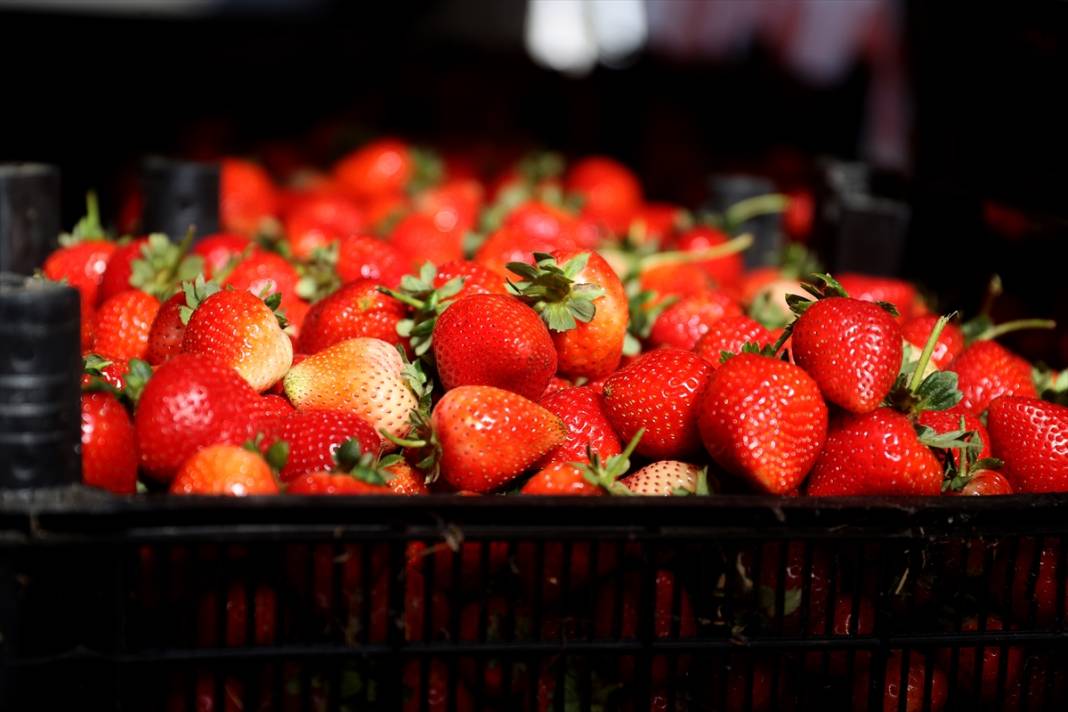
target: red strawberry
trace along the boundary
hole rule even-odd
[[[418,212],[431,217],[436,228],[442,232],[462,235],[476,226],[483,200],[484,190],[482,184],[477,180],[466,178],[455,178],[419,193],[415,198],[415,207]]]
[[[185,462],[171,484],[170,493],[182,495],[210,495],[243,496],[277,494],[279,489],[269,465],[258,453],[233,445],[212,445],[196,453]]]
[[[652,202],[643,204],[637,211],[632,219],[628,234],[628,238],[634,243],[640,245],[665,245],[670,243],[679,229],[689,221],[689,216],[684,208],[673,204]]]
[[[82,479],[86,485],[102,488],[118,494],[134,494],[136,487],[138,460],[137,443],[134,429],[126,409],[112,394],[103,392],[83,393],[81,400]]]
[[[822,295],[814,302],[803,302],[796,307],[801,313],[793,327],[791,337],[795,362],[812,376],[826,399],[854,413],[870,412],[878,407],[896,381],[903,354],[901,329],[895,319],[879,305],[843,296],[826,296],[843,292],[830,278],[822,278],[827,285],[826,289],[817,289]]]
[[[958,491],[953,494],[964,496],[986,496],[1009,495],[1014,493],[1013,487],[1005,477],[998,471],[985,469],[981,469],[971,474],[967,483]]]
[[[220,219],[225,230],[249,235],[254,234],[259,230],[264,219],[275,215],[278,207],[278,199],[275,188],[267,172],[260,166],[252,162],[234,158],[227,158],[222,161],[220,176]]]
[[[257,296],[265,297],[275,293],[283,294],[281,307],[284,311],[291,302],[297,299],[297,287],[300,277],[293,265],[280,255],[257,248],[235,265],[223,282],[224,286],[231,286],[238,290],[248,291]]]
[[[838,282],[842,287],[852,298],[870,302],[886,302],[895,306],[900,316],[900,320],[906,320],[912,317],[917,310],[919,302],[915,286],[903,280],[852,273],[845,273],[838,276]]]
[[[146,473],[156,479],[170,480],[188,457],[201,448],[214,443],[221,429],[231,427],[231,423],[248,423],[247,411],[258,396],[238,373],[213,358],[181,354],[164,364],[152,375],[139,401],[135,416],[135,423],[142,464]],[[252,424],[247,424],[243,432],[235,432],[231,444],[243,442],[252,435]]]
[[[413,393],[413,379],[417,371],[406,365],[396,347],[382,340],[370,338],[357,338],[340,342],[306,358],[289,370],[284,379],[284,386],[287,397],[299,410],[344,410],[365,418],[379,434],[384,430],[397,438],[409,431],[411,411],[419,406],[419,399],[424,393]],[[425,375],[419,387],[426,388]]]
[[[986,704],[994,704],[998,700],[999,680],[1002,655],[1006,655],[1003,690],[1009,690],[1018,683],[1023,661],[1023,650],[1015,646],[1004,649],[997,645],[989,645],[981,648],[961,646],[957,654],[956,666],[957,676],[955,681],[959,689],[968,693],[977,691],[980,699]],[[948,649],[941,649],[938,655],[938,663],[944,670],[951,670],[953,666],[953,652]],[[988,631],[1000,631],[1005,629],[1002,619],[991,613],[986,618],[984,629]],[[965,619],[960,626],[960,632],[977,632],[980,627],[978,618],[973,616]],[[976,675],[977,671],[980,679],[980,684],[976,686]],[[981,661],[977,659],[981,650]]]
[[[148,238],[139,238],[116,248],[107,263],[107,268],[103,275],[96,303],[101,304],[112,297],[120,293],[134,288],[131,284],[131,279],[133,275],[133,263],[142,258],[142,250],[148,243]]]
[[[816,461],[827,436],[828,412],[815,381],[799,367],[771,357],[743,352],[731,358],[714,372],[699,404],[700,435],[707,450],[717,464],[742,477],[761,490],[774,494],[785,494],[799,486]]]
[[[629,307],[623,285],[609,264],[598,253],[567,250],[559,250],[550,255],[536,254],[537,264],[511,263],[508,268],[525,280],[514,284],[522,299],[534,306],[550,329],[559,360],[558,369],[561,375],[572,378],[598,379],[613,372],[619,363],[627,330]]]
[[[1004,462],[1003,473],[1016,492],[1068,492],[1068,407],[1031,398],[1004,396],[995,399],[989,406],[988,427],[994,455]]]
[[[544,400],[547,396],[565,389],[574,387],[574,384],[569,380],[554,376],[546,387],[541,396],[540,400]],[[593,389],[600,395],[601,391],[600,386]]]
[[[159,309],[149,331],[147,347],[144,358],[153,366],[161,364],[180,353],[182,340],[185,332],[185,325],[181,318],[182,308],[187,306],[185,292],[178,292],[162,304]]]
[[[720,287],[738,285],[741,281],[744,269],[744,259],[740,251],[715,259],[701,261],[694,263],[699,267]],[[730,235],[716,228],[705,226],[698,226],[684,232],[675,240],[674,249],[684,252],[694,252],[725,244],[731,240]]]
[[[347,155],[335,164],[333,171],[335,177],[353,197],[362,200],[369,200],[403,193],[418,172],[415,155],[409,145],[399,140],[386,138],[367,144]]]
[[[681,490],[693,494],[697,492],[699,480],[702,476],[702,468],[692,464],[673,460],[661,460],[648,465],[620,480],[622,485],[636,494],[650,496],[670,496]]]
[[[464,259],[463,242],[464,232],[440,228],[432,215],[423,213],[411,213],[400,220],[393,229],[389,238],[390,245],[404,255],[410,268],[416,269],[427,261],[437,264]]]
[[[365,212],[348,197],[328,193],[319,192],[300,196],[287,213],[284,222],[284,230],[287,242],[294,257],[305,262],[310,259],[316,250],[324,248],[344,237],[365,233],[372,226]]]
[[[629,365],[609,377],[605,383],[603,393],[609,418],[620,437],[628,442],[644,427],[645,433],[636,449],[639,454],[652,458],[664,459],[685,457],[699,451],[701,442],[697,422],[700,400],[712,370],[706,363],[693,353],[672,348],[664,348],[644,354]]]
[[[560,418],[568,430],[566,439],[556,448],[548,453],[541,465],[546,466],[551,464],[581,462],[586,460],[588,450],[598,454],[603,460],[621,452],[621,444],[609,420],[604,399],[597,390],[589,387],[568,387],[542,397],[539,404]]]
[[[487,385],[512,391],[531,399],[538,398],[557,369],[557,354],[548,331],[535,311],[513,297],[498,295],[475,295],[453,302],[438,318],[432,334],[434,359],[442,385],[447,390],[463,385]]]
[[[453,299],[476,294],[508,294],[504,279],[497,273],[490,270],[475,262],[463,260],[457,260],[438,265],[434,282],[434,286],[439,288],[456,277],[462,278],[462,287],[460,291]]]
[[[48,279],[55,281],[63,280],[80,291],[85,297],[88,304],[95,305],[98,301],[97,296],[108,261],[117,248],[115,244],[101,240],[90,240],[67,247],[62,247],[50,254],[44,263],[43,272]]]
[[[532,233],[513,226],[504,226],[489,235],[479,248],[475,256],[476,262],[508,279],[514,278],[508,267],[509,263],[519,262],[534,263],[534,253],[548,253],[560,249],[574,249],[577,245],[569,233],[563,232],[551,234]]]
[[[144,358],[148,348],[149,334],[160,305],[156,298],[139,290],[129,290],[116,295],[102,304],[96,315],[93,331],[93,351],[107,358],[121,359]]]
[[[714,291],[716,286],[704,270],[695,263],[679,262],[663,264],[655,262],[653,266],[642,269],[639,280],[641,290],[654,292],[662,297],[673,295],[680,297],[696,296]]]
[[[958,405],[945,410],[921,412],[917,420],[920,425],[933,429],[938,434],[943,434],[959,430],[971,431],[977,434],[982,443],[982,447],[973,459],[983,459],[992,457],[990,436],[980,420],[965,411]],[[962,417],[964,425],[961,425]]]
[[[807,492],[813,496],[872,495],[938,495],[942,485],[942,467],[928,446],[921,442],[909,418],[889,408],[880,408],[868,413],[845,416],[831,426],[823,451],[811,472]]]
[[[718,369],[722,362],[723,352],[735,354],[740,353],[744,344],[753,343],[762,347],[772,345],[775,340],[767,329],[758,322],[744,315],[725,316],[710,325],[708,331],[696,344],[694,351],[714,369]]]
[[[566,429],[561,420],[547,410],[515,393],[488,386],[460,386],[447,392],[434,408],[430,421],[439,454],[438,466],[443,480],[456,489],[484,493],[498,489],[517,477],[565,439]],[[401,443],[410,446],[425,447],[429,440]]]
[[[1018,396],[1024,398],[1037,398],[1038,394],[1032,379],[1031,366],[1027,361],[1012,353],[994,341],[984,340],[974,342],[963,350],[950,364],[947,370],[954,372],[958,375],[958,386],[963,395],[960,407],[976,416],[981,415],[995,399],[1001,396]]]
[[[562,238],[568,240],[573,239],[576,219],[573,214],[556,205],[538,201],[526,201],[512,209],[502,222],[502,227],[516,230],[532,239],[554,240]],[[522,259],[520,256],[513,259]]]
[[[371,280],[357,280],[347,284],[312,306],[305,317],[297,344],[300,353],[313,354],[342,341],[358,337],[372,337],[395,344],[403,342],[397,334],[397,325],[406,315],[404,305],[392,297],[379,291],[375,282]]]
[[[580,196],[583,200],[582,212],[617,234],[625,233],[632,219],[642,205],[642,191],[639,181],[629,169],[612,159],[601,157],[588,157],[575,163],[568,172],[565,185],[568,192]]]
[[[522,486],[521,491],[522,495],[569,496],[598,496],[603,494],[603,489],[599,486],[589,482],[586,478],[584,470],[569,462],[559,461],[545,465]]]
[[[1062,564],[1060,542],[1056,540],[1036,540],[1030,536],[1019,540],[1013,557],[1009,552],[999,552],[989,583],[991,593],[1004,605],[1015,621],[1030,628],[1051,625],[1057,617],[1058,607],[1063,604],[1068,611],[1068,591],[1057,586]],[[1058,601],[1059,595],[1063,597],[1063,601]],[[1008,600],[1000,600],[1007,596]]]
[[[403,276],[408,272],[409,260],[405,254],[390,244],[376,238],[362,235],[352,235],[342,238],[339,243],[336,268],[337,274],[343,283],[361,279],[368,279],[385,286],[392,288],[398,287]]]
[[[393,495],[397,493],[388,486],[383,484],[371,484],[348,474],[339,474],[328,472],[313,472],[297,476],[291,480],[286,488],[287,494],[304,496],[313,495],[321,496],[352,495]]]
[[[811,233],[815,212],[815,201],[811,191],[804,189],[795,189],[788,192],[788,202],[782,217],[783,229],[790,238],[796,241],[805,242]]]
[[[953,324],[947,324],[941,334],[932,355],[931,361],[937,369],[945,369],[960,353],[964,348],[964,335],[960,328]],[[904,322],[902,326],[902,334],[905,340],[919,351],[923,349],[939,317],[935,315],[925,315],[912,318]]]
[[[700,340],[716,322],[723,318],[742,315],[742,310],[734,300],[722,293],[711,291],[685,297],[665,309],[656,319],[650,332],[649,343],[651,347],[671,346],[686,350],[692,350]]]
[[[279,318],[272,310],[278,306],[280,295],[275,295],[270,305],[247,291],[227,290],[210,293],[197,293],[197,286],[187,286],[186,295],[190,311],[185,312],[186,326],[181,348],[183,353],[211,355],[237,371],[256,390],[262,392],[281,379],[290,368],[293,356],[292,343],[279,324]],[[204,287],[204,280],[198,280],[198,287]]]
[[[362,451],[373,452],[381,446],[382,440],[371,424],[358,415],[347,411],[309,410],[291,412],[279,422],[269,437],[264,440],[264,446],[276,440],[287,442],[290,454],[280,473],[280,480],[287,482],[305,474],[332,469],[335,463],[335,454],[343,443],[356,438]]]
[[[85,354],[83,361],[84,367],[81,382],[82,388],[85,389],[93,384],[98,380],[120,392],[126,387],[125,378],[129,369],[129,361],[125,359],[106,359],[97,354]]]
[[[936,666],[931,669],[931,680],[927,680],[927,665],[923,656],[914,651],[909,654],[906,670],[903,653],[894,651],[887,660],[883,674],[883,685],[880,694],[882,712],[920,712],[924,710],[939,712],[945,707],[948,695],[946,674]],[[869,671],[864,670],[854,677],[853,696],[853,709],[872,709],[868,704],[871,684]],[[902,701],[902,676],[905,672],[904,697]]]
[[[309,495],[359,495],[370,494],[385,495],[418,493],[409,491],[407,483],[403,482],[397,487],[393,482],[395,475],[391,468],[399,464],[405,473],[410,471],[398,454],[380,458],[380,448],[377,435],[371,432],[373,448],[365,448],[360,444],[366,437],[345,440],[328,452],[331,467],[335,461],[340,474],[327,471],[313,471],[299,475],[290,481],[286,491],[290,494]],[[317,450],[312,459],[317,460],[328,449],[312,446]]]
[[[242,235],[229,233],[218,233],[201,238],[192,249],[192,254],[200,256],[203,260],[205,278],[209,279],[223,271],[241,258],[250,247],[252,243],[248,238]]]

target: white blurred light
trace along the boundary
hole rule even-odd
[[[644,46],[647,38],[647,22],[643,0],[529,0],[525,28],[525,44],[530,55],[538,64],[572,75],[582,75],[591,71],[598,61],[610,66],[617,66],[625,62]]]
[[[644,46],[647,38],[647,29],[645,9],[643,0],[595,0],[589,4],[594,32],[599,51],[601,62],[610,66],[615,66],[626,62]]]

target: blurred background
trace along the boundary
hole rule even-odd
[[[710,175],[739,172],[768,176],[779,189],[817,189],[826,157],[869,164],[872,193],[908,204],[910,216],[900,273],[930,285],[944,302],[975,309],[994,266],[1006,282],[1005,311],[1068,320],[1065,177],[1068,115],[1061,89],[1068,72],[1068,2],[960,6],[916,0],[705,0],[441,0],[369,2],[338,0],[0,0],[0,62],[5,69],[0,129],[0,159],[57,163],[62,169],[65,226],[82,214],[85,189],[99,191],[105,215],[115,215],[144,155],[152,153],[207,159],[234,154],[258,159],[283,182],[302,164],[325,166],[371,137],[387,133],[431,145],[491,176],[530,149],[551,148],[572,156],[595,153],[613,155],[638,172],[649,198],[698,207],[709,199]],[[1038,359],[1068,361],[1068,337],[1061,333],[1023,333],[1008,343]]]

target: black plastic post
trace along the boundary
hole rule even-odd
[[[80,301],[77,291],[71,287],[16,275],[0,273],[0,489],[22,489],[67,485],[81,480],[80,442]]]
[[[60,202],[60,175],[57,168],[50,165],[31,163],[0,163],[0,272],[30,274],[41,265],[49,252],[56,246],[61,227]]]
[[[776,264],[780,258],[783,245],[783,236],[781,226],[781,213],[770,213],[757,216],[737,226],[739,232],[749,233],[753,235],[754,241],[752,245],[744,254],[745,265],[749,268],[766,266]],[[715,174],[709,178],[710,208],[722,214],[731,206],[750,198],[776,193],[775,183],[765,177],[741,174]]]
[[[838,206],[838,220],[835,238],[834,267],[839,272],[859,272],[867,274],[886,276],[899,276],[903,265],[907,232],[911,211],[905,203],[863,194],[850,194],[840,198]]]
[[[172,240],[179,242],[191,226],[195,227],[199,238],[219,231],[220,169],[219,164],[177,160],[159,157],[149,157],[143,163],[143,182],[145,202],[142,224],[146,231],[166,233]]]

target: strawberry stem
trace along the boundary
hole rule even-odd
[[[748,198],[731,205],[726,211],[724,217],[725,224],[730,228],[734,228],[754,218],[762,215],[778,213],[785,211],[789,203],[788,195],[773,193]]]
[[[924,378],[924,373],[936,347],[939,339],[946,326],[956,316],[956,312],[947,315],[941,316],[933,327],[917,362],[908,386],[909,392],[915,395]]]
[[[638,263],[639,271],[643,271],[665,265],[708,261],[723,258],[744,251],[752,245],[754,237],[747,233],[738,236],[726,242],[698,251],[670,251],[657,253],[640,258]]]
[[[1016,331],[1030,329],[1052,329],[1056,328],[1056,321],[1048,319],[1022,319],[1002,323],[988,328],[975,337],[974,341],[985,340],[993,340],[1005,334]]]

